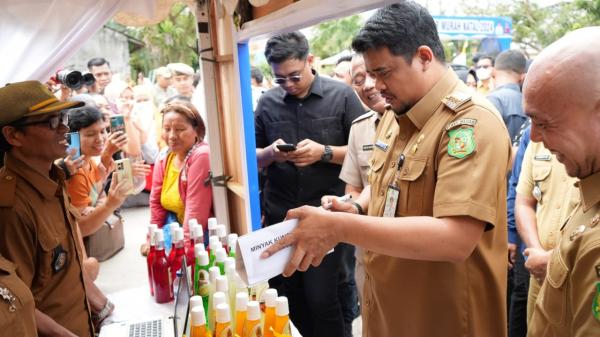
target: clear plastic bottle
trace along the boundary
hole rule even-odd
[[[261,313],[260,306],[259,302],[255,301],[249,301],[247,304],[247,317],[245,325],[243,332],[242,337],[262,337],[263,335],[261,325]]]
[[[225,275],[225,263],[227,256],[226,250],[223,248],[219,248],[216,250],[215,257],[215,264],[220,270],[221,275]]]
[[[207,337],[207,332],[206,319],[203,307],[201,305],[197,307],[191,308],[191,322],[190,337]]]
[[[218,227],[217,219],[213,217],[214,218],[208,218],[207,223],[208,234],[209,238],[212,236],[217,236],[217,225]]]
[[[236,294],[235,303],[235,316],[234,327],[236,335],[241,337],[243,334],[244,327],[246,323],[247,313],[247,306],[249,298],[247,292],[240,292]]]
[[[152,266],[152,276],[154,283],[155,299],[157,303],[166,303],[172,301],[174,297],[173,294],[173,288],[170,267],[164,251],[164,245],[163,230],[156,230],[155,233],[156,246],[155,257]]]
[[[274,329],[276,333],[283,334],[291,335],[291,332],[289,320],[289,310],[288,299],[284,296],[279,296],[276,301],[276,313],[275,324]]]
[[[225,294],[221,292],[215,292],[212,297],[212,303],[211,310],[209,314],[209,325],[212,331],[214,332],[216,327],[216,320],[217,306],[220,304],[226,304],[227,302],[227,298]]]
[[[225,225],[223,224],[219,224],[217,227],[217,236],[218,236],[223,248],[227,249],[227,229]]]
[[[149,282],[151,296],[154,296],[154,286],[152,276],[152,266],[153,260],[155,256],[155,247],[156,243],[154,231],[156,231],[158,228],[156,224],[149,224],[148,227],[148,232],[150,248],[146,258],[147,260],[147,266]]]
[[[222,248],[221,242],[220,242],[218,237],[216,236],[211,236],[209,239],[209,251],[210,263],[211,267],[214,266],[216,255],[216,250],[220,248]]]
[[[264,295],[265,305],[266,305],[265,312],[265,317],[263,331],[265,337],[274,337],[273,330],[271,330],[275,328],[276,312],[276,302],[278,294],[276,289],[270,288],[265,291]]]
[[[231,323],[231,319],[230,308],[227,303],[222,303],[217,305],[216,312],[216,324],[215,333],[214,337],[233,337],[233,333]]]
[[[228,256],[233,257],[235,258],[236,254],[237,244],[238,235],[235,233],[230,233],[227,238]]]

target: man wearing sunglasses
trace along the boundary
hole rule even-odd
[[[313,56],[309,54],[309,47],[306,38],[299,31],[273,36],[266,44],[265,55],[271,67],[278,86],[264,93],[259,100],[255,112],[256,116],[255,129],[258,163],[259,167],[266,169],[266,182],[263,190],[265,225],[280,223],[285,217],[287,210],[306,204],[318,207],[322,195],[344,195],[344,183],[338,178],[346,150],[350,128],[353,120],[365,112],[357,96],[349,86],[332,79],[320,77],[312,68]],[[303,336],[344,336],[344,323],[338,293],[340,266],[340,250],[336,250],[324,259],[323,264],[287,279],[272,280],[271,285],[289,298],[291,318]]]
[[[85,277],[82,267],[82,249],[77,242],[77,222],[64,187],[64,172],[52,163],[57,159],[65,156],[68,146],[66,138],[68,118],[65,109],[81,106],[83,102],[60,102],[41,82],[27,81],[10,84],[0,90],[0,154],[4,156],[4,165],[0,171],[0,254],[10,259],[17,267],[18,275],[32,291],[35,301],[37,330],[40,335],[81,336],[94,336],[94,329],[90,314],[90,305],[86,297]]]

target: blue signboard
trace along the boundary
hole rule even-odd
[[[499,51],[505,50],[510,48],[510,44],[512,40],[512,19],[508,17],[463,16],[433,16],[435,22],[437,27],[440,38],[444,40],[461,40],[480,39],[486,41],[497,41]]]

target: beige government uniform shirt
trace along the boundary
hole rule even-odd
[[[462,262],[432,262],[396,258],[367,251],[365,257],[366,283],[362,307],[364,337],[428,337],[441,336],[506,337],[506,257],[507,247],[506,200],[506,175],[509,169],[511,146],[508,133],[499,114],[489,102],[477,95],[471,97],[467,87],[460,81],[452,70],[448,70],[435,86],[405,114],[396,119],[393,111],[387,111],[382,118],[376,133],[374,153],[370,165],[371,198],[369,205],[369,216],[383,216],[387,186],[394,181],[400,188],[399,202],[395,213],[396,217],[417,216],[449,217],[454,216],[470,216],[486,223],[486,229],[470,257]],[[405,157],[396,181],[395,176],[401,152]],[[459,129],[463,137],[450,137]],[[472,132],[471,142],[467,135]]]
[[[0,335],[8,334],[12,336],[27,337],[33,337],[37,336],[37,332],[35,318],[35,307],[33,297],[30,290],[16,274],[14,264],[4,258],[0,254]]]
[[[82,263],[82,252],[77,235],[76,210],[70,205],[64,182],[64,174],[60,169],[53,165],[50,173],[51,179],[34,170],[23,162],[6,153],[5,158],[5,165],[0,171],[0,231],[0,253],[15,264],[17,273],[26,285],[30,288],[34,298],[36,308],[78,336],[94,336],[94,331],[84,285]]]
[[[528,337],[584,337],[600,335],[600,171],[588,177],[583,179],[578,183],[581,201],[561,228],[561,236],[550,258],[546,278],[541,288],[529,328]]]
[[[539,142],[530,142],[524,155],[517,190],[517,194],[537,199],[536,210],[536,217],[538,237],[544,250],[550,250],[555,247],[560,235],[560,227],[579,201],[579,194],[574,185],[577,179],[568,176],[564,165],[558,161],[554,155]],[[535,278],[531,276],[529,286],[527,306],[527,319],[530,321],[541,284]]]

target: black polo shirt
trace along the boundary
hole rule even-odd
[[[352,121],[365,112],[363,107],[354,91],[344,83],[328,78],[322,78],[314,71],[315,76],[308,95],[301,99],[292,96],[279,86],[271,89],[261,96],[256,107],[255,132],[257,148],[266,148],[279,138],[286,142],[295,144],[307,138],[324,145],[343,146],[347,144]],[[287,210],[304,205],[319,206],[322,195],[343,195],[345,184],[339,178],[341,165],[319,161],[305,167],[297,167],[291,162],[279,163],[275,162],[266,168],[266,181],[262,192],[264,197],[264,210],[267,224],[276,224],[285,218]]]

